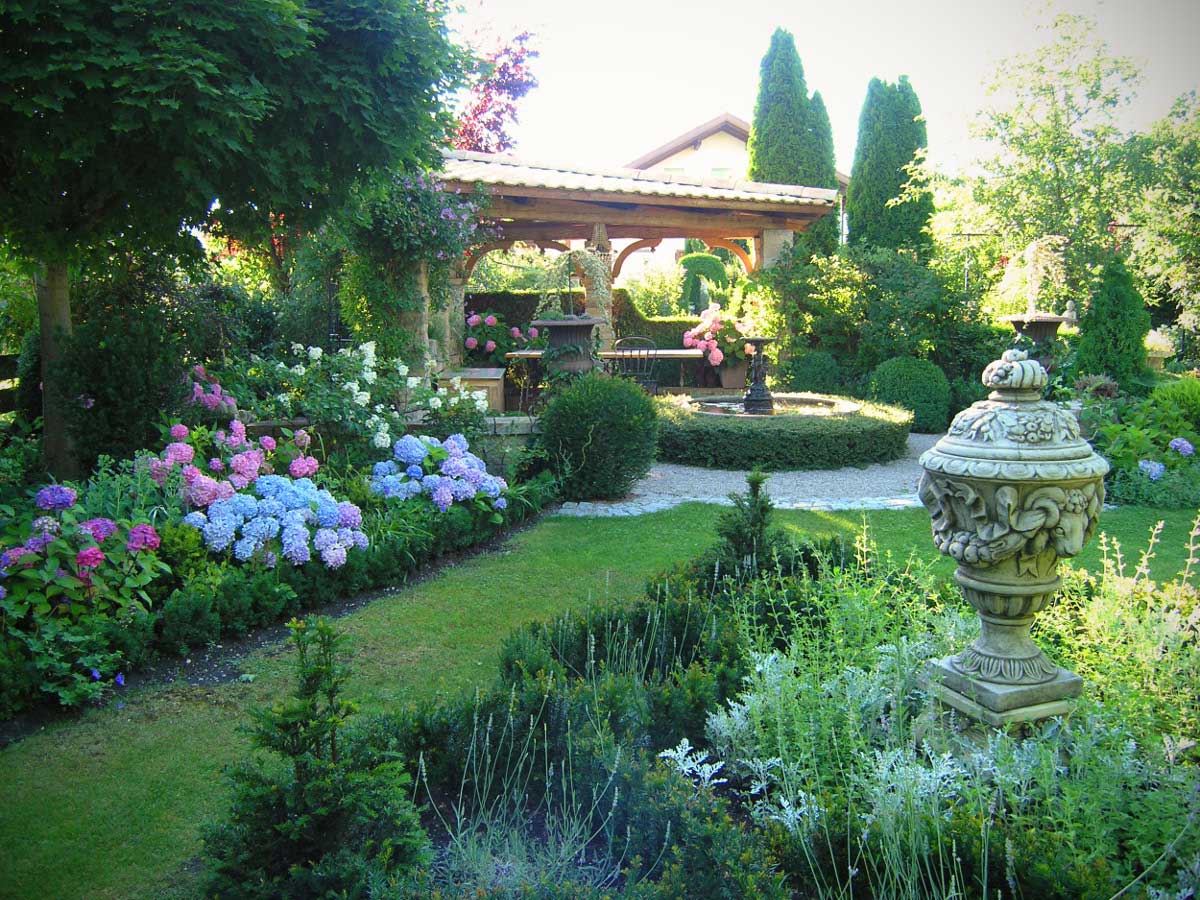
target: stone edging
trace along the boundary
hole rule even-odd
[[[552,514],[573,517],[628,517],[666,510],[685,503],[695,502],[726,506],[732,506],[732,501],[727,497],[683,497],[675,495],[647,495],[616,501],[567,502]],[[891,497],[835,498],[804,498],[772,497],[775,508],[816,511],[907,509],[922,507],[918,497],[915,493]]]

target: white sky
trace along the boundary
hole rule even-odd
[[[690,0],[471,0],[464,15],[470,29],[487,20],[502,34],[528,28],[541,55],[534,65],[541,85],[521,102],[516,154],[532,158],[599,166],[619,166],[726,110],[750,120],[757,88],[758,67],[776,25],[793,32],[810,91],[820,89],[831,116],[839,171],[850,172],[861,105],[871,76],[892,80],[907,73],[919,96],[927,119],[931,160],[944,171],[958,170],[979,154],[968,133],[969,122],[986,100],[982,85],[998,60],[1033,48],[1049,39],[1035,28],[1044,7],[1021,0],[820,0]],[[1135,57],[1144,71],[1137,101],[1124,114],[1127,127],[1142,128],[1167,113],[1177,95],[1200,87],[1200,0],[1062,0],[1055,9],[1089,14],[1099,22],[1097,32],[1114,54]]]

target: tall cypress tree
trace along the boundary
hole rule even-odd
[[[749,141],[749,176],[751,180],[828,188],[837,187],[832,134],[828,113],[819,92],[809,98],[802,66],[792,34],[780,28],[773,34],[769,48],[761,63],[759,87]],[[832,252],[837,243],[838,225],[835,217],[826,216],[800,238],[804,254]]]
[[[806,186],[837,189],[837,182],[832,131],[830,121],[822,96],[819,91],[813,93],[808,110],[808,150],[800,183]],[[798,236],[796,242],[806,258],[814,254],[828,255],[836,249],[839,236],[839,224],[837,215],[831,213],[814,223],[808,231]]]
[[[749,158],[749,177],[756,181],[789,184],[801,184],[799,177],[804,168],[808,149],[808,96],[802,65],[791,33],[778,27],[772,36],[769,48],[760,65],[760,82],[748,144]]]
[[[860,116],[858,138],[847,198],[850,237],[851,243],[896,248],[928,249],[929,237],[922,232],[933,210],[931,197],[926,193],[919,199],[892,206],[887,205],[889,200],[898,196],[909,177],[904,167],[912,161],[917,151],[927,146],[926,126],[921,117],[920,101],[905,75],[895,85],[872,78]]]

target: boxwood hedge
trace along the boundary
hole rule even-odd
[[[733,470],[746,470],[758,465],[765,470],[826,469],[891,461],[906,455],[907,439],[913,415],[906,410],[862,401],[858,413],[824,416],[784,415],[757,418],[700,414],[671,398],[659,400],[658,460],[662,461]]]

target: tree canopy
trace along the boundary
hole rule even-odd
[[[894,84],[875,78],[871,80],[860,116],[857,142],[847,199],[850,240],[853,244],[894,248],[926,249],[929,242],[924,229],[933,210],[932,196],[925,192],[909,193],[901,204],[890,202],[905,194],[904,189],[910,179],[908,167],[920,157],[927,145],[926,128],[922,118],[920,101],[905,75]]]
[[[221,225],[238,233],[266,233],[281,214],[293,225],[315,221],[343,200],[353,179],[374,166],[430,163],[451,123],[441,103],[459,68],[459,54],[447,38],[441,4],[407,0],[252,0],[130,0],[123,2],[12,0],[0,7],[0,233],[15,249],[42,263],[44,274],[39,287],[44,367],[57,358],[56,332],[71,330],[67,265],[87,251],[117,239],[129,247],[163,246],[186,228],[203,222],[218,201]],[[46,378],[46,462],[62,472],[68,460],[53,382]]]
[[[1068,287],[1077,292],[1086,288],[1113,250],[1114,240],[1111,227],[1127,200],[1128,142],[1115,123],[1118,110],[1130,102],[1139,74],[1131,59],[1111,56],[1106,45],[1092,37],[1092,22],[1084,17],[1063,15],[1052,21],[1052,42],[1034,51],[1002,61],[988,90],[1005,101],[982,111],[975,133],[996,145],[995,153],[981,162],[985,175],[976,183],[976,196],[987,205],[1012,246],[1020,247],[1049,234],[1066,238],[1065,255]]]

